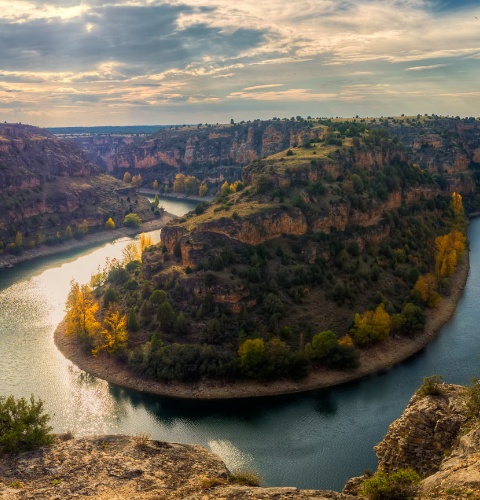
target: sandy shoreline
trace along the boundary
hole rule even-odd
[[[104,231],[85,235],[81,240],[73,238],[58,245],[52,246],[43,245],[37,248],[25,251],[20,255],[16,256],[8,254],[0,255],[0,269],[5,268],[12,267],[20,263],[33,260],[38,258],[57,255],[71,250],[84,248],[98,244],[110,242],[125,236],[133,236],[143,232],[147,232],[162,228],[170,221],[177,217],[173,215],[165,212],[161,218],[152,220],[144,223],[137,228],[132,228],[124,227],[108,231]]]
[[[269,383],[243,382],[243,381],[225,385],[220,382],[204,382],[192,384],[158,382],[143,378],[130,370],[120,363],[106,355],[93,357],[83,352],[74,338],[65,336],[63,323],[58,326],[54,334],[55,344],[65,357],[83,370],[97,377],[119,386],[147,393],[170,397],[192,399],[223,399],[271,396],[311,391],[353,381],[393,366],[418,352],[434,339],[443,325],[447,323],[453,315],[468,277],[469,269],[469,257],[468,252],[452,277],[450,295],[444,298],[437,309],[427,311],[427,320],[424,332],[413,339],[399,338],[390,338],[380,344],[362,352],[360,358],[360,368],[349,371],[319,370],[312,373],[302,381],[277,381]]]

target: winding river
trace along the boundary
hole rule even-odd
[[[408,400],[425,375],[442,374],[447,382],[466,384],[479,373],[480,351],[480,308],[478,302],[480,287],[480,218],[470,224],[471,262],[470,275],[455,315],[433,343],[412,359],[382,373],[344,386],[302,395],[254,400],[211,402],[185,401],[151,396],[113,386],[78,370],[58,352],[53,343],[53,331],[64,315],[64,306],[71,278],[85,283],[105,258],[119,256],[129,239],[124,238],[98,248],[73,252],[21,265],[9,270],[0,270],[0,395],[28,396],[32,394],[45,400],[46,410],[53,415],[52,423],[56,432],[71,430],[76,436],[107,433],[149,434],[156,439],[203,445],[220,455],[230,469],[253,469],[260,473],[265,485],[284,485],[320,489],[341,489],[348,478],[361,474],[364,470],[377,468],[373,446],[382,438],[391,422],[401,414]],[[166,200],[163,204],[167,210],[179,215],[191,209],[193,205],[183,201]],[[151,235],[158,240],[158,230]]]

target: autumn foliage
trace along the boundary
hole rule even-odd
[[[350,331],[357,345],[361,347],[366,346],[385,339],[389,337],[391,325],[391,318],[388,312],[386,311],[383,302],[376,307],[375,311],[369,310],[361,314],[355,314],[354,321],[354,326]]]

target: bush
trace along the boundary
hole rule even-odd
[[[443,377],[440,375],[433,375],[431,376],[427,376],[423,378],[423,382],[419,389],[415,392],[420,396],[438,396],[442,394],[442,391],[439,384],[443,383]]]
[[[478,379],[473,379],[473,383],[468,389],[467,412],[467,416],[474,418],[478,418],[480,414],[480,384]]]
[[[129,227],[139,227],[142,221],[138,215],[134,213],[130,213],[125,216],[124,221],[124,226]]]
[[[230,476],[230,482],[234,484],[245,486],[259,486],[261,481],[260,476],[256,473],[252,471],[239,471]]]
[[[24,397],[17,400],[12,396],[6,397],[1,396],[0,399],[0,450],[5,453],[12,453],[16,454],[53,443],[54,436],[51,432],[52,428],[47,425],[51,417],[47,414],[43,414],[43,402],[40,400],[35,400],[32,395],[28,402]]]
[[[419,489],[420,477],[413,469],[408,468],[399,470],[390,474],[383,471],[379,471],[372,477],[364,481],[361,487],[361,494],[372,500],[405,500],[415,498]]]

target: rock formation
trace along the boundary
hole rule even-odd
[[[106,220],[111,216],[119,226],[126,212],[135,211],[144,221],[153,218],[148,201],[144,198],[137,195],[134,189],[128,188],[87,160],[86,155],[74,144],[57,139],[47,131],[32,126],[17,124],[0,124],[0,241],[7,243],[15,238],[16,233],[20,232],[24,239],[24,245],[55,237],[58,231],[62,233],[69,224],[73,229],[85,220],[90,228],[102,228]],[[37,234],[41,240],[32,240]]]
[[[143,437],[133,437],[106,435],[61,441],[50,447],[27,453],[11,459],[0,459],[0,496],[6,500],[20,499],[42,500],[84,498],[107,499],[189,499],[193,500],[228,499],[323,499],[354,500],[351,496],[329,491],[302,491],[295,488],[261,488],[229,484],[230,473],[220,459],[202,447],[149,440]]]

